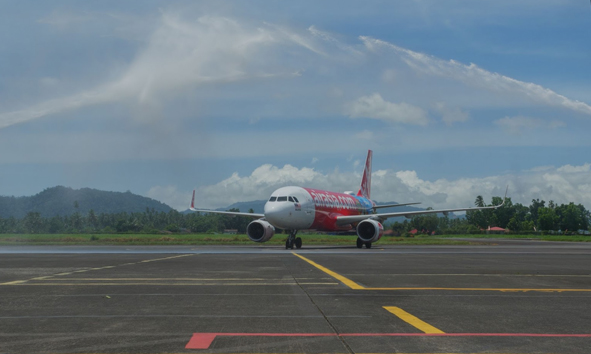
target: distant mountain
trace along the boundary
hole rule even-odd
[[[158,212],[168,212],[173,209],[165,204],[152,199],[134,194],[130,192],[112,192],[86,188],[76,189],[60,186],[49,188],[33,196],[23,197],[12,197],[0,196],[0,217],[5,218],[11,217],[22,218],[29,212],[39,212],[42,217],[52,217],[58,215],[70,215],[78,212],[85,215],[92,209],[96,214],[105,213],[136,212],[145,212],[146,208],[153,209]]]

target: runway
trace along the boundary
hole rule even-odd
[[[290,251],[274,246],[0,246],[0,353],[466,353],[586,353],[591,346],[591,245],[582,243],[553,243],[500,240],[496,246],[377,246],[369,250],[346,247],[319,247]]]

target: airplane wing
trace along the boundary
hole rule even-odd
[[[337,226],[344,226],[352,223],[359,222],[366,219],[373,219],[381,221],[385,220],[392,217],[411,217],[417,215],[440,213],[442,213],[446,215],[451,212],[462,211],[471,211],[492,209],[496,209],[503,206],[505,204],[507,191],[505,197],[502,204],[495,206],[468,208],[449,209],[431,210],[414,211],[406,212],[398,212],[378,214],[371,214],[348,216],[338,216],[336,222]]]
[[[239,216],[244,216],[258,219],[262,218],[266,215],[263,214],[249,213],[240,212],[220,211],[213,210],[197,209],[194,206],[195,195],[195,191],[194,189],[190,209],[192,211],[197,212],[212,213],[228,215]]]
[[[398,207],[412,205],[421,204],[421,202],[412,202],[410,203],[397,204],[381,205],[376,205],[372,208],[375,209],[383,208]]]

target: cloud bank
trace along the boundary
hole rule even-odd
[[[299,47],[319,55],[312,42],[297,34],[275,26],[255,26],[241,23],[229,18],[204,16],[194,21],[185,21],[175,14],[164,13],[158,26],[151,35],[145,48],[139,52],[128,68],[118,79],[78,94],[34,104],[30,108],[0,114],[0,128],[6,127],[50,115],[98,104],[121,102],[136,106],[154,106],[156,102],[168,99],[182,92],[201,85],[225,84],[240,81],[292,77],[299,75],[290,67],[280,62],[287,48]]]
[[[454,180],[441,179],[430,181],[423,179],[414,171],[379,170],[372,173],[372,199],[383,202],[393,201],[401,203],[408,202],[422,202],[422,207],[447,208],[472,206],[477,195],[482,195],[488,203],[493,196],[504,196],[505,186],[509,185],[509,195],[514,203],[530,204],[532,199],[554,200],[557,204],[573,202],[591,206],[591,162],[578,166],[565,165],[557,168],[548,166],[523,172],[519,174],[497,175],[479,178],[462,178]],[[362,176],[356,173],[342,173],[337,170],[327,173],[322,173],[308,167],[298,168],[288,164],[282,167],[265,164],[255,169],[250,175],[242,176],[236,173],[216,184],[198,187],[196,198],[200,207],[215,208],[227,206],[237,202],[266,199],[275,189],[289,185],[303,186],[334,191],[344,191],[357,190]],[[147,195],[181,210],[185,210],[189,199],[190,191],[179,193],[175,187],[153,187]]]
[[[501,93],[523,97],[545,105],[564,108],[591,116],[591,106],[583,102],[572,100],[549,89],[536,84],[522,81],[483,69],[474,64],[467,65],[453,60],[446,61],[436,57],[406,49],[378,39],[363,36],[359,37],[370,51],[376,51],[381,48],[389,49],[398,54],[409,67],[418,72],[428,75],[444,77],[462,82],[467,85]]]
[[[346,113],[352,118],[369,118],[382,120],[387,122],[400,123],[425,126],[429,121],[426,111],[420,108],[403,102],[399,103],[386,102],[379,93],[374,93],[373,95],[360,97],[352,103],[347,106]]]
[[[158,118],[160,107],[169,108],[164,104],[184,95],[194,95],[197,88],[236,84],[246,81],[278,81],[275,87],[264,92],[250,92],[249,99],[270,102],[278,101],[277,97],[269,98],[269,93],[285,87],[282,80],[289,79],[289,100],[296,107],[309,109],[309,115],[322,116],[347,115],[354,118],[376,119],[389,122],[427,126],[429,119],[424,107],[434,107],[433,97],[406,93],[405,89],[418,83],[409,81],[403,70],[418,72],[426,76],[452,79],[470,87],[475,87],[547,106],[558,107],[591,116],[591,105],[570,99],[542,86],[522,81],[483,69],[474,64],[468,65],[412,51],[378,39],[362,36],[360,44],[352,45],[312,26],[305,30],[296,30],[265,22],[253,23],[246,20],[217,16],[203,16],[188,21],[178,14],[164,11],[144,44],[117,78],[93,88],[85,88],[69,96],[29,104],[28,108],[0,114],[0,128],[89,106],[119,103],[140,108],[142,119]],[[441,113],[443,122],[449,125],[469,120],[469,114],[459,107],[442,105],[436,109]],[[236,109],[256,115],[262,113],[267,105],[250,104]],[[44,22],[56,26],[67,26],[69,22],[56,19]],[[281,106],[277,112],[292,111],[291,106]],[[439,93],[445,99],[454,99],[441,89]],[[225,94],[214,98],[222,101],[231,99]],[[241,97],[244,101],[232,100],[232,107],[248,100]],[[310,104],[310,96],[315,96],[319,104]],[[339,95],[330,95],[325,92],[334,92],[338,86]],[[487,102],[487,96],[481,94],[482,102]],[[318,98],[322,91],[328,97]],[[203,98],[206,104],[212,102]]]

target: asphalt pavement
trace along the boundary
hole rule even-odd
[[[348,247],[310,247],[292,252],[275,246],[0,246],[0,353],[412,353],[589,353],[591,346],[591,245],[582,243],[500,242],[495,246],[378,246],[371,249]]]

